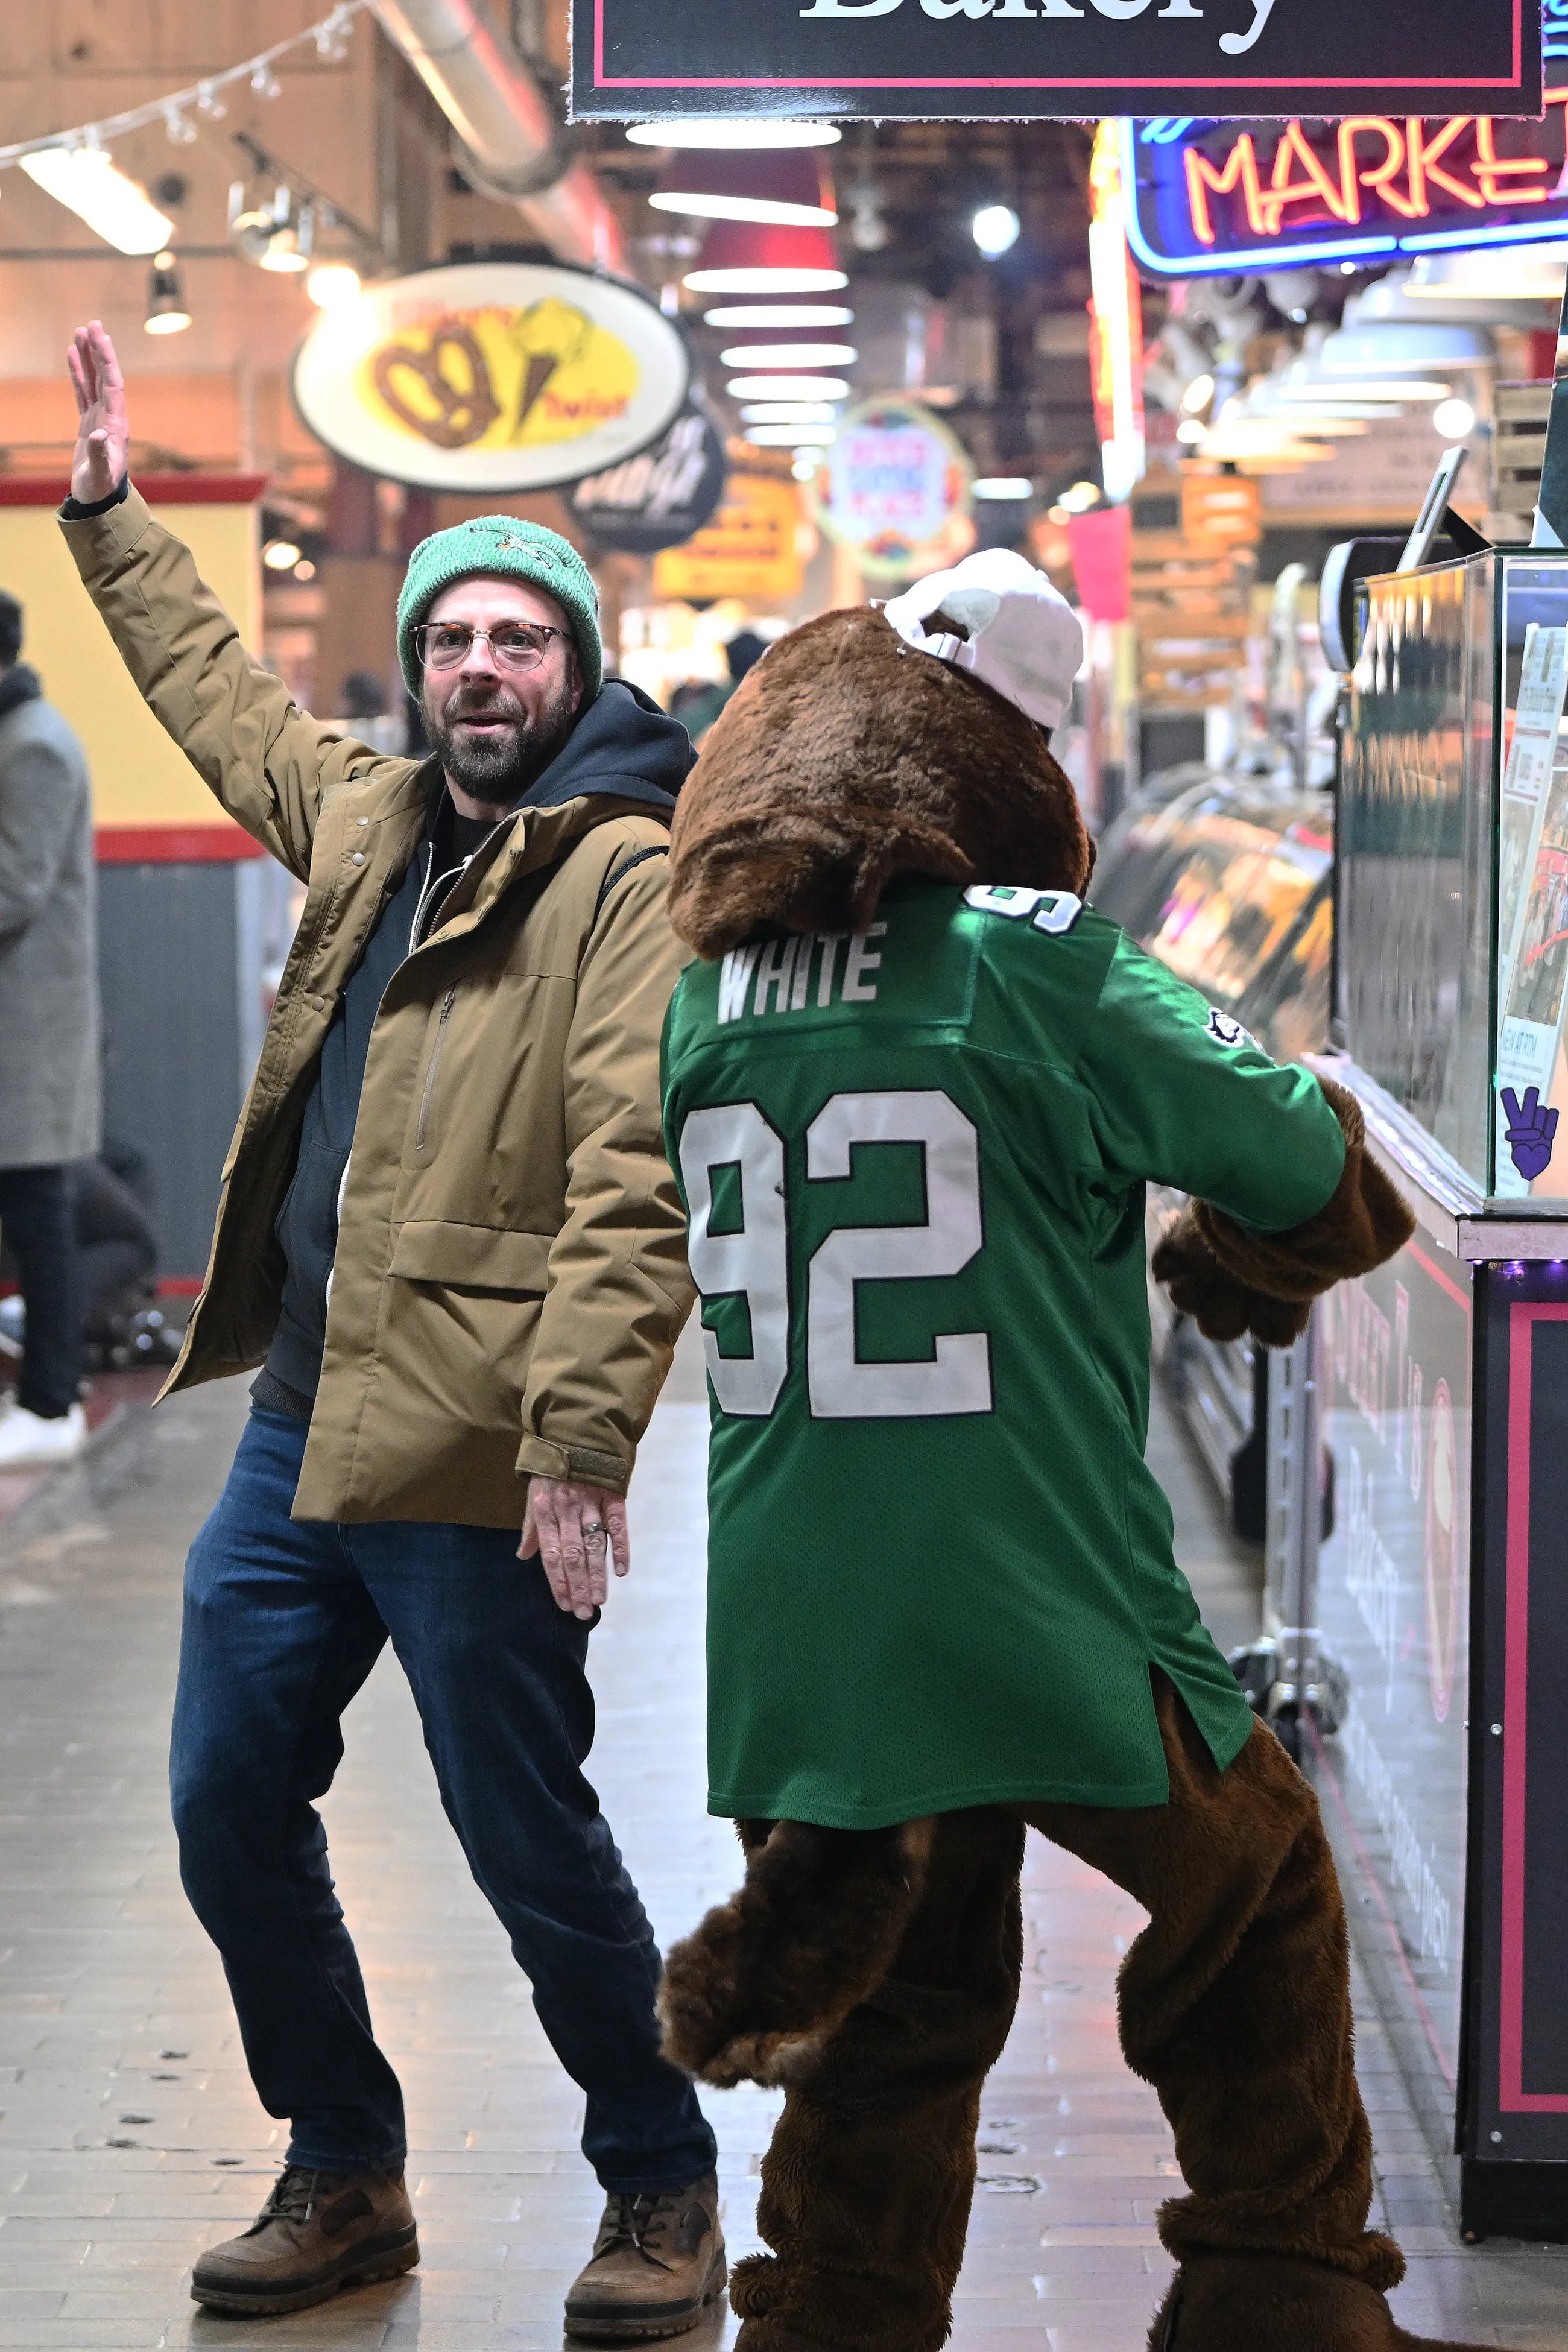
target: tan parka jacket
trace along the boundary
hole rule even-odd
[[[293,1515],[332,1521],[408,1519],[516,1528],[532,1473],[623,1488],[691,1301],[683,1214],[660,1143],[658,1045],[666,1006],[686,956],[666,919],[668,866],[666,824],[638,803],[587,795],[558,807],[522,811],[498,829],[452,887],[433,930],[388,982],[372,1035],[342,1210],[322,1371]],[[257,1069],[228,1156],[208,1273],[167,1391],[260,1364],[279,1321],[284,1260],[275,1234],[326,1032],[340,994],[418,845],[439,767],[379,754],[300,712],[281,682],[249,657],[183,543],[155,522],[133,487],[121,505],[63,526],[83,581],[148,704],[230,814],[309,887]]]

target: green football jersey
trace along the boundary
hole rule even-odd
[[[1283,1231],[1326,1203],[1344,1165],[1340,1125],[1309,1073],[1276,1066],[1233,1024],[1070,894],[904,880],[886,892],[878,922],[854,938],[776,937],[688,969],[674,996],[665,1035],[666,1141],[687,1203],[711,1396],[709,1558],[709,1801],[713,1812],[863,1828],[980,1803],[1051,1800],[1127,1807],[1163,1803],[1169,1792],[1149,1673],[1161,1667],[1181,1690],[1219,1767],[1240,1751],[1252,1718],[1173,1559],[1170,1507],[1143,1460],[1150,1389],[1142,1187],[1155,1178],[1200,1196],[1258,1230]]]

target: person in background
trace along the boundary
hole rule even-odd
[[[307,889],[229,1163],[210,1269],[170,1386],[256,1371],[251,1414],[221,1499],[190,1550],[171,1774],[184,1886],[222,1957],[259,2100],[289,2127],[283,2169],[253,2227],[197,2260],[192,2295],[228,2314],[281,2314],[408,2271],[419,2261],[401,2085],[379,2045],[316,1808],[342,1753],[342,1717],[389,1639],[409,1680],[447,1815],[529,1979],[543,2032],[584,2096],[583,2146],[607,2199],[596,2242],[565,2303],[568,2333],[633,2341],[682,2334],[723,2290],[714,2139],[689,2080],[661,2056],[653,2005],[661,1966],[649,1922],[584,1769],[595,1732],[586,1651],[609,1577],[630,1565],[625,1486],[691,1300],[683,1215],[659,1135],[658,1037],[683,954],[666,917],[668,818],[693,757],[686,734],[628,685],[605,685],[595,584],[564,538],[503,514],[435,533],[415,550],[397,607],[398,657],[437,750],[425,762],[390,756],[310,718],[246,650],[183,544],[157,523],[128,478],[126,392],[111,341],[94,321],[69,353],[80,425],[63,528],[82,579],[141,693],[222,803]]]
[[[25,620],[17,599],[0,591],[0,1235],[16,1265],[25,1307],[26,1339],[16,1402],[0,1415],[0,1471],[46,1466],[71,1460],[86,1442],[86,1423],[78,1394],[81,1365],[80,1307],[68,1166],[99,1150],[100,1109],[95,875],[89,780],[82,748],[63,716],[46,700],[37,673],[20,660]]]
[[[407,721],[403,709],[393,710],[385,680],[373,670],[356,670],[344,677],[337,699],[339,714],[331,723],[344,732],[383,752],[398,753],[407,750]]]

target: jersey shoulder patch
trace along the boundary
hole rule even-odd
[[[1242,1024],[1215,1008],[1210,1008],[1205,1024],[1207,1034],[1220,1045],[1228,1048],[1238,1048],[1244,1045],[1256,1047],[1256,1040]]]
[[[1026,924],[1032,929],[1048,936],[1061,937],[1072,929],[1084,909],[1081,898],[1069,891],[1015,886],[980,884],[968,887],[963,894],[963,904],[973,911]]]

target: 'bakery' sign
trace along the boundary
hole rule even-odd
[[[678,9],[638,0],[573,0],[572,110],[578,119],[653,118],[721,113],[966,119],[1199,114],[1205,118],[1343,116],[1362,113],[1539,115],[1542,83],[1542,0],[684,0]]]

